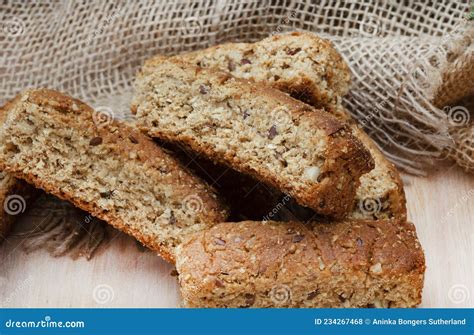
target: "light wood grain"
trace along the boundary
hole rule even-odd
[[[474,281],[473,272],[474,248],[474,176],[462,172],[459,168],[441,167],[438,172],[428,178],[406,177],[406,189],[409,218],[416,225],[419,238],[424,249],[427,267],[422,307],[473,307]]]
[[[167,264],[150,252],[141,252],[132,239],[118,232],[116,237],[111,241],[109,247],[90,261],[81,259],[74,261],[67,257],[53,258],[43,251],[25,254],[19,246],[20,241],[9,239],[0,248],[0,303],[5,307],[179,307],[180,301],[176,278],[170,275],[173,267]],[[419,237],[426,254],[427,269],[422,307],[474,307],[473,299],[474,219],[474,177],[463,172],[457,168],[444,167],[428,178],[404,176],[408,201],[409,217],[416,225]]]

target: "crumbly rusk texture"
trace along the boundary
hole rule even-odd
[[[185,307],[414,307],[421,303],[425,266],[424,255],[416,235],[415,227],[410,223],[392,220],[380,221],[355,221],[304,224],[295,222],[288,223],[247,221],[236,223],[221,223],[203,232],[196,234],[177,248],[177,259],[176,263],[182,295]]]
[[[132,111],[136,114],[137,126],[149,135],[166,141],[182,143],[213,160],[223,163],[243,173],[248,174],[294,197],[300,204],[311,208],[319,213],[337,218],[343,217],[352,207],[360,176],[373,168],[373,161],[367,149],[351,133],[350,128],[326,113],[292,98],[286,94],[274,89],[242,79],[235,78],[227,73],[213,69],[203,69],[181,61],[164,59],[152,72],[145,72],[137,77],[136,90]]]
[[[173,158],[164,152],[150,139],[138,131],[113,120],[105,120],[88,106],[80,101],[55,91],[44,89],[26,91],[7,106],[4,115],[5,120],[0,132],[0,168],[62,199],[70,201],[76,206],[109,223],[115,227],[133,236],[169,261],[174,261],[174,249],[186,235],[202,230],[226,218],[226,211],[216,196],[213,189],[187,171]]]
[[[395,166],[383,154],[372,139],[354,122],[351,126],[353,133],[369,150],[374,160],[375,166],[373,170],[361,176],[360,181],[360,185],[357,191],[353,210],[348,216],[348,218],[355,219],[398,219],[406,221],[407,217],[406,199],[402,180],[399,172]]]
[[[14,222],[27,208],[28,203],[33,199],[36,193],[35,189],[26,183],[11,176],[10,174],[0,171],[0,243],[4,240]]]
[[[34,199],[38,192],[31,186],[25,182],[17,179],[7,173],[0,171],[0,243],[5,239],[12,225],[21,214],[26,210],[29,203]],[[0,108],[0,119],[2,119],[3,108]]]
[[[254,43],[229,43],[215,46],[204,50],[178,55],[178,58],[202,67],[218,67],[236,77],[258,81],[288,93],[298,99],[317,107],[331,106],[349,91],[351,80],[350,69],[330,41],[323,39],[312,33],[298,32],[286,33],[288,34],[275,35]],[[146,66],[152,66],[160,61],[160,57],[148,61]],[[333,113],[344,113],[342,109],[334,108]]]
[[[184,60],[203,67],[212,67],[227,71],[237,77],[264,83],[289,94],[316,107],[321,107],[343,121],[351,120],[350,115],[341,104],[341,97],[347,93],[350,85],[350,69],[329,41],[322,39],[315,34],[297,32],[280,35],[276,35],[254,43],[229,43],[175,56],[176,59]],[[358,189],[356,199],[350,218],[384,219],[389,218],[406,218],[407,214],[403,185],[399,173],[394,165],[388,161],[370,137],[353,123],[353,134],[370,150],[375,163],[375,168],[361,177],[361,185]],[[163,56],[156,56],[145,63],[144,71],[150,72],[163,60]]]

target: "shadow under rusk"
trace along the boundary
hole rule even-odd
[[[27,211],[19,224],[15,226],[9,238],[21,240],[19,248],[28,254],[42,249],[47,251],[51,256],[56,257],[69,256],[74,259],[83,257],[89,260],[100,252],[117,232],[103,221],[95,218],[65,201],[60,200],[55,197],[42,192],[36,201],[31,204],[31,209]]]
[[[329,219],[317,214],[312,210],[306,207],[298,205],[292,197],[277,190],[271,186],[250,176],[238,172],[222,164],[216,163],[203,156],[189,150],[185,146],[178,144],[173,144],[159,140],[155,140],[159,145],[167,150],[172,154],[186,167],[199,177],[207,182],[216,189],[219,195],[223,197],[230,208],[230,214],[227,221],[242,221],[246,220],[265,221],[275,220],[278,221],[298,221],[305,222],[313,220],[329,221]]]
[[[11,228],[18,219],[34,201],[39,194],[37,190],[25,182],[15,178],[11,175],[0,170],[0,244],[4,241],[10,232]]]

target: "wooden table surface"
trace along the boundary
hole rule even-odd
[[[116,237],[110,242],[109,246],[90,261],[83,259],[73,260],[68,257],[54,258],[43,250],[28,254],[21,250],[20,241],[11,238],[0,246],[0,305],[7,307],[176,307],[181,306],[176,278],[171,275],[173,268],[151,252],[140,250],[133,239],[118,232]],[[427,178],[404,176],[410,218],[416,225],[420,241],[425,250],[427,267],[422,307],[474,307],[474,283],[473,270],[474,248],[474,175],[469,175],[454,167],[443,167]]]

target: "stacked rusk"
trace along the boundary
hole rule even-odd
[[[398,172],[342,107],[341,100],[350,85],[350,70],[330,43],[311,34],[294,33],[272,37],[253,44],[229,44],[169,58],[158,56],[147,62],[137,79],[132,111],[136,117],[132,126],[116,121],[98,122],[94,111],[83,103],[54,91],[42,89],[26,91],[4,107],[0,141],[0,168],[9,173],[72,203],[135,237],[176,265],[185,306],[199,307],[414,307],[420,303],[425,266],[423,252],[417,239],[414,226],[406,221],[405,197]],[[227,222],[228,208],[214,189],[188,169],[168,150],[161,149],[151,138],[159,139],[165,145],[176,145],[291,197],[315,216],[308,222],[264,222],[259,221]]]

